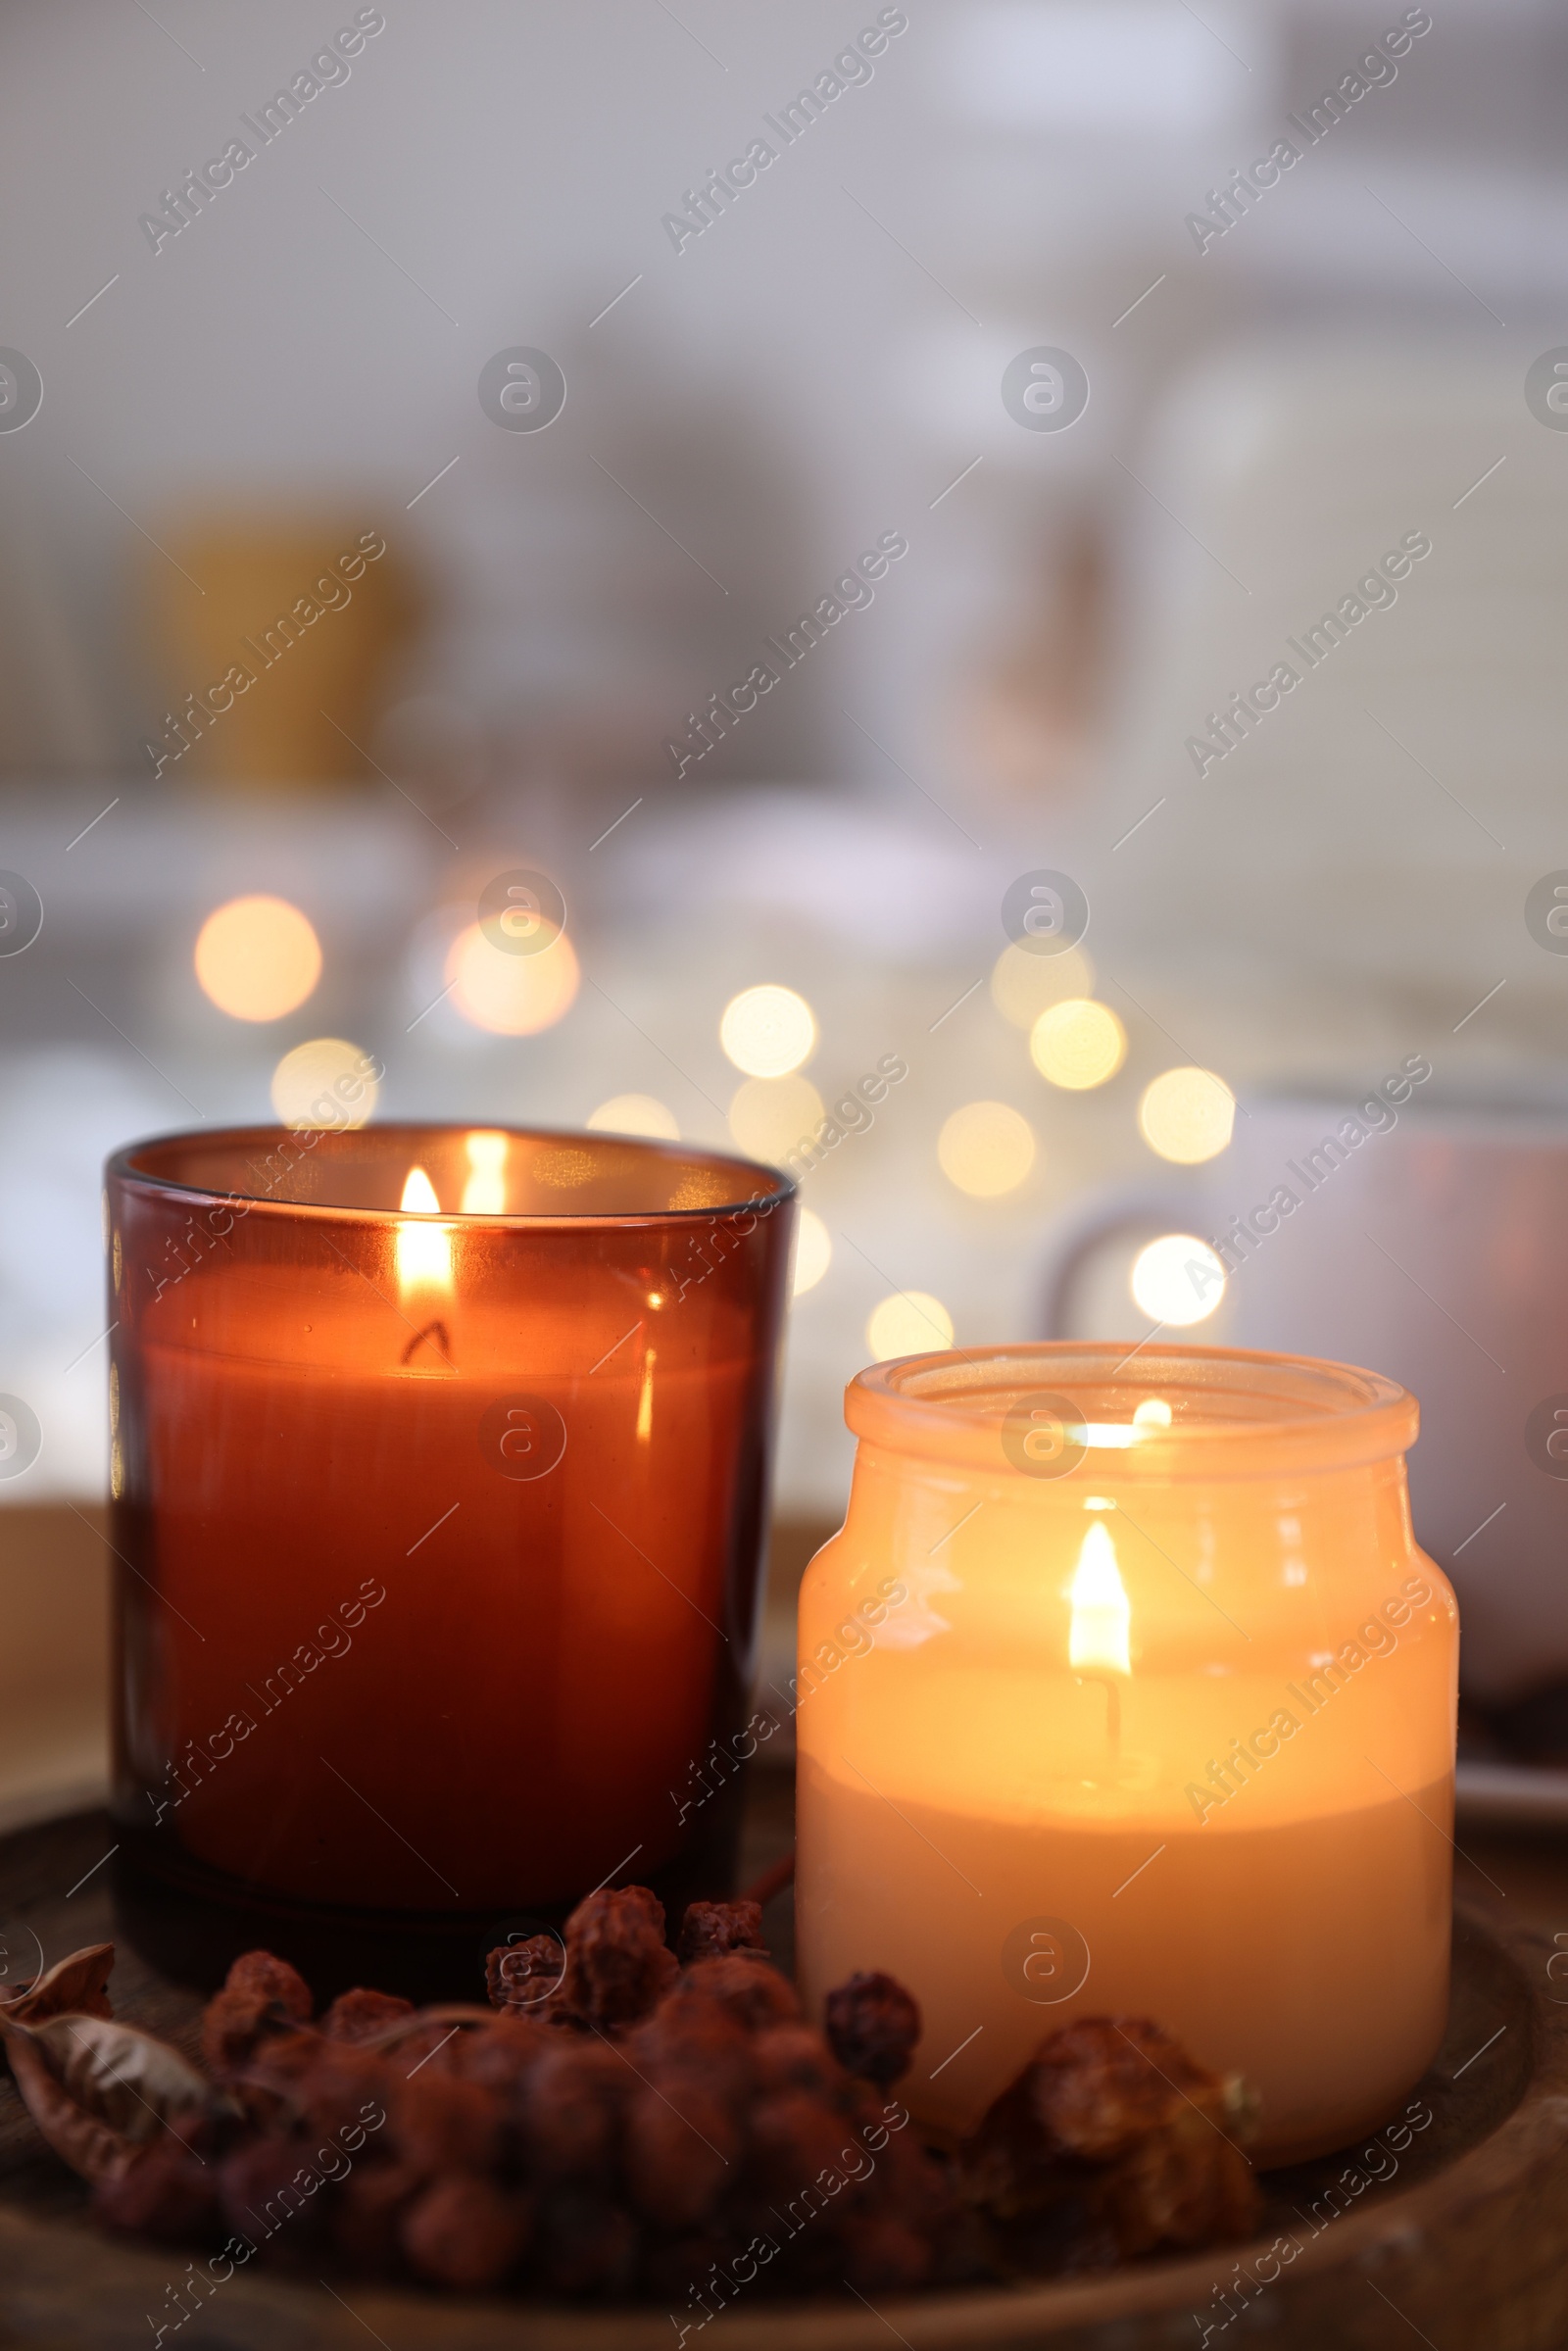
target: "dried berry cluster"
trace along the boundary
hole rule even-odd
[[[1096,2266],[1166,2245],[1189,2246],[1245,2233],[1255,2218],[1256,2188],[1232,2136],[1243,2127],[1234,2087],[1200,2070],[1157,2028],[1130,2020],[1086,2020],[1054,2033],[953,2160],[927,2150],[893,2092],[921,2034],[917,2005],[889,1976],[862,1973],[829,1995],[819,2033],[762,1948],[756,1902],[694,1903],[671,1952],[656,1897],[638,1887],[597,1893],[577,1908],[564,1932],[497,1949],[486,1967],[492,2005],[422,2009],[369,1988],[347,1991],[319,2016],[294,1968],[260,1950],[238,1960],[203,2018],[204,2076],[176,2050],[109,2015],[110,1945],[78,1953],[0,2009],[0,2033],[22,2095],[48,2141],[94,2185],[95,2210],[109,2227],[189,2245],[222,2245],[208,2267],[220,2278],[251,2259],[316,2274],[322,2263],[471,2292],[513,2284],[560,2297],[656,2295],[710,2317],[743,2290],[885,2292],[989,2275]]]
[[[906,2069],[920,2024],[912,2002],[885,1979],[864,1979],[836,1996],[834,2047],[803,2019],[797,1995],[761,1950],[757,1904],[695,1904],[686,1914],[679,1957],[664,1944],[662,1909],[645,1888],[595,1894],[568,1921],[564,1949],[549,1936],[494,1952],[488,1968],[493,2009],[418,2011],[371,1990],[347,1992],[314,2023],[309,1988],[287,1964],[258,1951],[239,1961],[204,2018],[203,2055],[245,2118],[199,2149],[165,2134],[97,2190],[97,2211],[110,2226],[180,2237],[237,2237],[289,2268],[331,2254],[353,2270],[470,2290],[522,2282],[552,2296],[655,2294],[683,2301],[704,2277],[796,2291],[846,2278],[869,2292],[909,2287],[973,2268],[973,2227],[942,2165],[925,2151],[888,2088]]]

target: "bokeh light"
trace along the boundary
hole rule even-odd
[[[584,1122],[590,1130],[659,1140],[674,1141],[680,1139],[675,1115],[660,1101],[650,1096],[632,1093],[615,1096],[599,1105]]]
[[[1208,1318],[1222,1300],[1226,1286],[1225,1270],[1215,1252],[1203,1241],[1186,1234],[1168,1234],[1148,1244],[1135,1260],[1129,1285],[1136,1304],[1155,1322],[1169,1326],[1188,1326]],[[1160,1398],[1140,1405],[1133,1417],[1141,1425],[1169,1425],[1170,1409]]]
[[[1001,954],[991,975],[990,992],[997,1009],[1015,1027],[1030,1031],[1043,1010],[1065,999],[1090,997],[1095,978],[1090,957],[1080,946],[1050,955],[1033,953],[1011,943]]]
[[[1179,1164],[1197,1164],[1210,1159],[1230,1144],[1236,1102],[1228,1087],[1213,1073],[1194,1065],[1169,1069],[1148,1086],[1139,1104],[1138,1122],[1145,1141],[1158,1156]]]
[[[793,1296],[799,1297],[812,1289],[821,1281],[829,1268],[832,1256],[831,1237],[824,1221],[810,1209],[802,1207],[798,1213],[793,1283]]]
[[[727,1057],[745,1073],[758,1078],[781,1078],[800,1068],[815,1048],[817,1029],[811,1008],[797,992],[779,985],[763,984],[742,991],[728,1004],[720,1020],[720,1041]]]
[[[193,953],[197,981],[217,1007],[236,1018],[257,1022],[272,1021],[298,1008],[312,994],[321,973],[322,957],[315,930],[302,911],[284,900],[265,894],[237,898],[217,907],[202,924]]]
[[[477,922],[461,931],[448,953],[445,974],[456,1008],[475,1027],[501,1035],[532,1035],[551,1027],[564,1015],[577,996],[580,975],[577,958],[569,939],[563,932],[536,955],[514,955],[493,947]]]
[[[783,1164],[789,1153],[812,1137],[825,1112],[822,1100],[808,1080],[798,1075],[775,1079],[751,1078],[738,1089],[729,1108],[729,1130],[739,1150],[768,1164]]]
[[[909,1354],[945,1350],[953,1346],[954,1326],[948,1310],[933,1295],[917,1291],[894,1293],[877,1305],[866,1322],[866,1344],[874,1362]]]
[[[282,1124],[294,1129],[354,1128],[365,1124],[373,1112],[379,1090],[368,1056],[350,1041],[331,1037],[316,1039],[294,1047],[280,1058],[271,1076],[270,1097],[275,1114]]]
[[[1103,1084],[1121,1068],[1127,1050],[1126,1032],[1117,1014],[1107,1006],[1089,998],[1069,998],[1041,1012],[1030,1033],[1030,1053],[1036,1067],[1049,1082],[1065,1090],[1083,1091]]]
[[[978,1101],[955,1110],[942,1125],[938,1141],[938,1156],[944,1172],[957,1189],[976,1198],[991,1199],[1014,1190],[1029,1173],[1036,1155],[1035,1136],[1027,1120],[1011,1106],[997,1101]]]

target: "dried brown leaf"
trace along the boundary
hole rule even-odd
[[[136,2146],[168,2129],[183,2139],[196,2124],[212,2116],[238,2114],[238,2108],[171,2045],[124,2024],[82,2013],[54,2015],[35,2025],[18,2022],[12,2013],[0,2009],[0,2033],[17,2085],[37,2127],[52,2148],[81,2177],[94,2182],[119,2171]]]
[[[108,2019],[114,2014],[105,1987],[115,1962],[115,1945],[105,1943],[84,1948],[63,1959],[24,1988],[12,1994],[0,1994],[0,2010],[15,2021],[36,2023],[67,2012]]]

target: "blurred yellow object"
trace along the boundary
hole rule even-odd
[[[1066,948],[1056,955],[1041,955],[1011,943],[1001,954],[991,975],[991,996],[999,1011],[1014,1026],[1030,1030],[1046,1008],[1067,999],[1088,998],[1094,985],[1092,961],[1081,947]]]
[[[1216,1253],[1202,1241],[1190,1235],[1168,1234],[1147,1245],[1138,1255],[1130,1274],[1130,1291],[1137,1305],[1159,1326],[1188,1327],[1205,1319],[1219,1306],[1226,1290],[1226,1273]],[[1170,1425],[1170,1409],[1161,1399],[1150,1399],[1164,1410],[1164,1421],[1156,1423],[1154,1414],[1142,1404],[1133,1418],[1145,1415],[1143,1425]]]
[[[270,1087],[271,1105],[280,1121],[291,1129],[353,1128],[364,1125],[372,1114],[378,1095],[378,1083],[370,1056],[349,1041],[331,1037],[315,1039],[295,1047],[283,1055],[273,1071]]]
[[[938,1138],[938,1156],[944,1171],[958,1190],[978,1198],[994,1198],[1015,1189],[1027,1176],[1036,1156],[1035,1137],[1027,1120],[1008,1104],[993,1101],[979,1101],[960,1107],[947,1118]]]
[[[310,997],[319,977],[323,960],[317,936],[307,917],[288,902],[269,895],[253,895],[226,902],[208,916],[199,933],[194,950],[194,965],[199,984],[218,1008],[234,1017],[255,1022],[272,1021],[294,1010]]]
[[[955,1330],[948,1310],[933,1295],[917,1291],[898,1292],[883,1299],[870,1315],[866,1328],[866,1344],[875,1362],[908,1354],[947,1350],[952,1345]]]
[[[776,1078],[751,1078],[738,1089],[729,1109],[730,1132],[739,1150],[769,1164],[782,1164],[790,1152],[813,1139],[825,1112],[822,1100],[808,1080],[797,1074]]]
[[[750,1076],[767,1079],[784,1077],[799,1068],[810,1055],[816,1041],[816,1025],[809,1004],[794,991],[780,985],[762,984],[744,991],[729,1002],[720,1021],[720,1042],[730,1061]]]
[[[1108,1006],[1087,998],[1070,998],[1046,1009],[1032,1025],[1029,1052],[1037,1069],[1049,1082],[1066,1090],[1090,1090],[1107,1081],[1122,1066],[1127,1047],[1126,1033],[1119,1018]]]
[[[1140,1130],[1151,1149],[1163,1158],[1179,1164],[1198,1164],[1214,1156],[1230,1144],[1236,1104],[1230,1090],[1214,1073],[1193,1065],[1169,1069],[1152,1082],[1143,1095],[1138,1113]]]
[[[639,1094],[626,1094],[612,1098],[591,1112],[585,1123],[589,1130],[610,1132],[649,1139],[673,1141],[679,1139],[678,1124],[672,1112],[658,1099]]]
[[[517,955],[494,947],[476,922],[460,933],[449,951],[445,969],[454,1005],[474,1026],[501,1035],[532,1035],[553,1025],[567,1012],[579,990],[579,964],[569,939],[561,931],[540,953]]]
[[[170,700],[162,713],[151,713],[141,749],[149,772],[167,777],[274,786],[336,782],[372,775],[368,746],[375,719],[379,681],[416,617],[417,600],[407,569],[366,518],[301,515],[278,518],[217,513],[162,534],[173,564],[158,560],[147,572],[143,601],[152,640],[149,651]]]
[[[821,1218],[808,1208],[802,1207],[798,1210],[793,1280],[793,1296],[799,1297],[814,1288],[825,1276],[832,1260],[832,1243],[828,1228]]]

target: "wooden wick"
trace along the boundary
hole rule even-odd
[[[416,1350],[427,1341],[435,1342],[448,1368],[455,1368],[452,1360],[450,1336],[443,1319],[435,1318],[415,1334],[403,1350],[400,1360],[405,1367],[410,1364]]]

